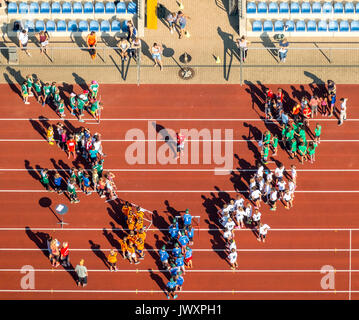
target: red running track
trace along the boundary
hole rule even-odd
[[[187,271],[180,299],[358,299],[359,291],[359,219],[357,214],[359,166],[357,147],[359,140],[358,128],[359,112],[355,104],[357,86],[337,86],[338,97],[348,97],[348,121],[341,127],[337,127],[337,119],[318,116],[309,124],[312,130],[318,121],[322,126],[322,141],[317,150],[317,158],[314,164],[299,164],[298,160],[290,160],[284,150],[279,147],[278,154],[267,166],[275,169],[275,161],[283,162],[288,169],[291,164],[296,164],[298,171],[297,190],[293,208],[287,212],[281,203],[274,214],[265,204],[261,209],[263,221],[271,226],[266,244],[259,243],[250,229],[236,231],[239,269],[233,272],[225,259],[222,232],[218,227],[217,210],[239,191],[247,191],[249,177],[259,151],[258,141],[265,130],[278,131],[277,124],[263,122],[263,90],[262,86],[208,85],[179,86],[173,85],[123,86],[101,85],[101,94],[105,107],[100,124],[84,124],[93,132],[101,132],[106,155],[104,168],[114,170],[120,199],[138,204],[152,212],[153,223],[147,233],[146,258],[137,267],[121,260],[118,273],[110,273],[104,260],[110,248],[118,246],[118,240],[126,231],[121,215],[121,201],[105,202],[96,195],[88,196],[80,194],[80,204],[71,205],[66,198],[43,190],[37,170],[45,167],[59,171],[65,177],[68,169],[74,165],[58,147],[49,146],[45,140],[45,128],[60,121],[49,107],[42,108],[30,97],[31,105],[23,105],[16,89],[3,84],[1,92],[3,96],[0,141],[3,151],[0,156],[0,201],[2,208],[0,219],[0,272],[2,280],[0,290],[0,299],[163,299],[168,275],[158,265],[157,249],[163,245],[170,218],[190,207],[192,215],[200,216],[194,243],[194,268]],[[165,143],[160,129],[165,129],[171,136],[180,129],[206,130],[208,140],[217,139],[224,153],[224,129],[233,129],[233,155],[230,168],[225,166],[221,175],[214,175],[214,167],[223,168],[223,164],[216,164],[213,158],[204,164],[202,141],[199,150],[198,164],[185,164],[174,161],[171,143]],[[53,270],[43,250],[45,233],[70,243],[73,267],[83,257],[89,270],[89,285],[84,289],[77,288],[71,272],[59,267]],[[145,160],[142,164],[129,164],[124,155],[132,143],[125,139],[131,128],[143,133]],[[50,209],[41,207],[38,201],[44,197],[51,198],[52,206],[61,202],[67,203],[71,209],[64,219],[70,224],[64,230],[58,229],[57,219]],[[302,95],[320,92],[321,87],[283,85],[287,107],[299,100]],[[36,287],[33,291],[21,289],[21,267],[29,264],[35,269]],[[335,287],[325,291],[321,286],[321,267],[328,265],[333,268]],[[151,149],[157,152],[163,148],[170,164],[148,163],[148,154]],[[75,118],[69,115],[64,124],[70,129],[82,126]],[[214,129],[220,129],[221,137],[214,137]],[[75,162],[77,166],[83,167],[85,163]],[[189,150],[189,159],[196,154]],[[267,86],[276,91],[279,86]]]

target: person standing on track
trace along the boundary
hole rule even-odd
[[[61,194],[63,193],[62,186],[63,179],[57,171],[54,176],[54,182],[55,192],[59,193],[57,194]]]
[[[159,251],[160,260],[162,264],[163,268],[168,270],[170,269],[168,259],[169,259],[169,255],[166,249],[165,244]]]
[[[189,242],[189,238],[187,236],[184,231],[180,232],[179,233],[178,238],[178,242],[179,242],[182,248],[182,252],[184,255],[186,247]]]
[[[175,295],[176,287],[176,283],[173,277],[172,276],[170,280],[167,284],[166,287],[167,293],[166,293],[168,300],[172,296],[173,299],[175,299],[179,296],[176,294]]]
[[[182,273],[180,270],[176,276],[175,275],[176,287],[176,291],[180,291],[182,290],[182,286],[184,282],[184,277],[183,279]]]
[[[69,246],[67,242],[63,242],[62,247],[60,251],[60,261],[62,265],[66,268],[70,267],[69,252]]]
[[[291,165],[291,177],[294,183],[295,185],[296,183],[297,175],[297,171],[295,165]]]
[[[69,135],[69,138],[66,143],[67,147],[68,155],[68,159],[70,159],[71,153],[73,156],[75,161],[76,159],[76,153],[75,149],[76,145],[76,140],[75,142],[74,137],[71,133],[71,135]]]
[[[74,179],[69,179],[68,182],[67,187],[67,191],[69,194],[70,199],[71,203],[79,203],[80,201],[77,197],[76,189],[75,184],[76,186],[76,180]]]
[[[346,104],[348,99],[346,98],[341,98],[340,101],[340,109],[339,122],[338,124],[340,127],[347,118],[347,108]]]
[[[259,230],[259,235],[257,239],[260,243],[261,240],[264,244],[266,240],[265,241],[268,231],[271,228],[266,224],[263,225],[261,222]]]
[[[185,256],[185,265],[187,268],[191,268],[193,267],[192,256],[192,249],[188,246],[186,247]]]
[[[117,262],[117,252],[113,249],[112,248],[107,258],[107,260],[110,266],[110,270],[111,272],[116,271],[114,272],[118,271],[116,264]]]
[[[41,177],[41,182],[48,192],[49,190],[50,192],[50,183],[48,173],[48,169],[46,168],[44,169],[42,169],[40,173]]]
[[[232,248],[230,253],[227,258],[228,258],[229,262],[231,266],[231,269],[234,270],[237,268],[238,268],[237,257],[238,255],[235,249],[233,248]]]
[[[282,200],[285,206],[286,207],[284,208],[289,210],[292,206],[293,208],[293,198],[292,194],[289,190],[285,190],[283,197],[283,200]]]
[[[81,259],[79,263],[75,268],[75,271],[78,277],[77,284],[79,286],[85,287],[87,285],[88,281],[88,272],[86,266],[84,266],[84,259]]]
[[[185,137],[183,134],[177,132],[176,134],[177,148],[177,159],[181,157],[180,156],[184,149]]]

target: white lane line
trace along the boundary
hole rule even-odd
[[[259,269],[253,269],[241,270],[239,269],[233,270],[229,268],[229,269],[193,269],[187,269],[185,273],[321,273],[322,269]],[[127,270],[123,269],[118,269],[117,273],[138,273],[161,272],[170,272],[169,270],[163,269],[153,269],[150,268],[146,269],[131,269]],[[61,272],[76,271],[73,269],[32,269],[32,271],[37,272]],[[95,272],[97,273],[104,272],[108,273],[110,269],[88,269],[88,272]],[[24,269],[0,269],[0,272],[20,272]],[[339,270],[335,269],[334,271],[328,271],[335,273],[348,273],[350,270]],[[351,270],[351,272],[359,273],[359,270]]]
[[[117,191],[120,193],[222,193],[248,193],[248,190],[242,190],[238,191],[232,190],[122,190],[118,189]],[[295,193],[359,193],[359,190],[296,190]],[[51,192],[44,190],[28,190],[8,189],[0,190],[0,193],[47,193],[51,194]],[[76,190],[77,193],[83,193],[83,190]]]
[[[288,291],[284,290],[251,290],[247,291],[243,290],[215,290],[211,291],[201,290],[181,290],[180,294],[332,294],[349,293],[345,290],[323,290],[319,291],[307,290],[308,291],[300,290],[299,291],[293,290]],[[7,293],[76,293],[80,294],[89,293],[110,293],[127,294],[131,293],[142,294],[155,294],[157,293],[164,294],[164,290],[98,290],[85,290],[82,288],[78,290],[69,290],[47,289],[43,290],[39,289],[31,289],[21,290],[17,289],[13,290],[9,289],[0,289],[0,292]],[[350,291],[353,293],[358,293],[359,291]]]
[[[247,139],[211,139],[199,140],[191,139],[187,141],[190,142],[237,142],[241,143],[254,142],[258,142],[257,140]],[[131,142],[129,143],[136,142],[167,142],[164,140],[160,140],[150,139],[140,140],[112,139],[103,139],[100,141],[105,142]],[[48,141],[44,139],[0,139],[0,142],[39,142],[48,143]],[[319,142],[346,142],[355,143],[359,142],[359,140],[335,139],[331,139],[333,140],[322,140]],[[310,139],[309,139],[306,141],[315,141]],[[280,142],[283,140],[279,140]]]
[[[218,168],[208,169],[175,169],[177,168],[169,169],[152,169],[148,168],[132,169],[127,169],[124,168],[120,169],[107,169],[107,171],[120,172],[219,172],[217,171],[229,172],[233,171],[238,172],[256,172],[258,169],[239,169],[235,168],[231,169],[222,169]],[[359,169],[297,169],[296,172],[359,172]],[[5,171],[14,172],[18,171],[23,172],[29,171],[27,172],[40,171],[37,169],[33,169],[17,168],[13,169],[9,168],[0,168],[0,172],[2,171],[7,172]],[[70,169],[48,169],[48,171],[69,172],[72,170]],[[93,170],[87,169],[83,169],[89,172]]]
[[[236,252],[348,252],[353,251],[358,253],[359,249],[340,249],[334,248],[332,249],[237,249]],[[30,251],[28,252],[35,251],[43,251],[47,253],[48,249],[32,248],[0,248],[0,251]],[[107,248],[95,249],[87,248],[83,249],[79,248],[71,248],[71,251],[83,252],[104,251],[111,251],[112,248],[105,249]],[[195,252],[226,252],[229,250],[223,249],[191,249]],[[145,249],[142,251],[149,252],[157,252],[161,249]],[[171,249],[167,249],[165,250],[171,252]]]
[[[174,121],[172,122],[179,121],[228,121],[228,122],[233,121],[249,121],[258,122],[277,123],[277,120],[267,120],[256,118],[223,118],[219,119],[215,118],[159,118],[101,118],[101,121]],[[72,121],[76,122],[78,120],[75,118],[68,119],[54,118],[40,118],[42,119],[34,118],[0,118],[0,121],[50,121]],[[310,122],[338,122],[338,119],[334,118],[328,119],[316,118],[314,119],[309,119]],[[352,121],[359,121],[359,118],[348,118],[345,122]],[[84,118],[85,121],[89,121],[94,120],[93,118]]]
[[[0,231],[27,231],[27,229],[33,230],[46,231],[103,231],[107,229],[111,231],[129,231],[129,229],[117,228],[110,228],[106,227],[98,228],[66,228],[42,227],[20,227],[22,228],[16,227],[0,227]],[[330,231],[334,232],[343,231],[359,231],[359,228],[342,228],[338,227],[339,228],[281,228],[274,228],[269,231],[289,232],[296,231]],[[217,228],[203,228],[199,229],[195,227],[195,231],[216,231],[221,232],[224,230]],[[168,231],[168,228],[164,229],[152,228],[147,231]],[[235,232],[249,231],[253,232],[253,229],[234,229]]]

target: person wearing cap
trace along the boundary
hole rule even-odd
[[[92,80],[90,86],[89,85],[89,90],[91,95],[91,99],[97,99],[97,97],[99,86],[98,82],[96,80]]]
[[[165,244],[159,251],[159,254],[160,258],[163,268],[164,268],[168,270],[170,269],[168,262],[169,255],[167,251],[166,250]]]
[[[179,248],[179,244],[177,243],[176,242],[175,246],[172,251],[172,255],[176,258],[181,254],[181,249]]]
[[[183,219],[184,227],[186,228],[190,226],[192,221],[192,217],[190,213],[189,214],[189,209],[186,209],[185,213],[183,217]]]
[[[169,231],[170,239],[169,243],[175,243],[176,240],[178,236],[179,231],[177,219],[173,219],[173,222],[171,226],[170,224]]]
[[[178,254],[180,255],[175,259],[176,266],[179,268],[179,272],[181,269],[184,275],[185,273],[184,258],[182,254]]]
[[[185,264],[187,268],[191,268],[193,267],[192,260],[192,249],[188,246],[186,247],[185,256]]]
[[[194,229],[192,226],[189,226],[185,231],[186,234],[189,240],[189,245],[193,245]]]
[[[168,299],[170,299],[171,295],[172,296],[174,300],[175,299],[177,298],[177,294],[175,294],[176,287],[176,283],[173,277],[171,277],[170,281],[167,283],[166,288],[167,292],[166,294]]]
[[[177,275],[179,271],[180,271],[178,266],[175,265],[175,263],[171,263],[170,267],[171,265],[171,267],[169,271],[170,271],[170,273],[171,277],[173,277]]]
[[[178,233],[178,241],[180,244],[182,248],[182,253],[186,252],[185,251],[185,249],[188,243],[189,243],[189,239],[187,235],[186,235],[184,231]]]
[[[184,279],[182,275],[182,272],[181,271],[176,275],[175,279],[176,283],[176,289],[177,291],[181,291],[183,283],[184,283]]]
[[[71,113],[72,115],[76,115],[75,112],[77,109],[76,94],[72,92],[70,95],[69,103],[71,108]]]

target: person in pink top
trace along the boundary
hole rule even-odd
[[[314,114],[317,115],[318,111],[318,107],[319,101],[318,97],[315,95],[316,96],[312,96],[310,101],[309,104],[311,108],[312,113],[311,114],[311,118],[313,118]]]
[[[177,150],[178,154],[177,159],[179,158],[181,153],[184,149],[184,145],[185,137],[184,135],[180,133],[176,133],[177,143]]]

